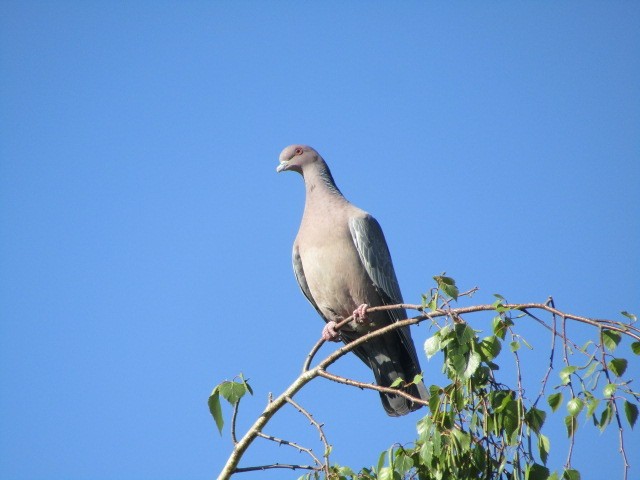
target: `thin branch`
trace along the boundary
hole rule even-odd
[[[557,331],[557,316],[554,314],[552,314],[552,318],[551,341],[551,346],[549,360],[549,365],[545,374],[541,382],[541,388],[539,393],[536,399],[533,403],[534,408],[543,396],[550,374],[553,369],[554,360],[556,343]],[[549,305],[554,307],[554,303],[552,297],[549,297],[545,304]]]
[[[236,402],[235,402],[233,406],[233,410],[231,422],[231,438],[234,445],[238,444],[236,436],[236,422],[239,405],[241,398]]]
[[[565,466],[566,470],[570,468],[572,455],[575,444],[575,432],[577,424],[577,420],[575,416],[570,416],[571,426],[568,454]],[[566,341],[563,341],[563,358],[565,365],[569,366],[568,353],[568,346]],[[561,335],[563,339],[567,339],[566,332],[566,317],[562,314],[562,331]],[[571,393],[572,399],[576,398],[571,378],[569,374],[567,385]]]
[[[619,451],[622,457],[624,470],[624,475],[623,479],[627,480],[629,467],[630,467],[624,447],[623,427],[621,421],[617,403],[615,397],[611,396],[609,400],[613,406],[613,408],[619,432]],[[604,341],[601,329],[600,336],[601,364],[602,364],[604,373],[610,385],[612,382],[606,362]]]
[[[329,477],[329,458],[331,447],[324,433],[323,429],[323,425],[316,421],[310,413],[291,398],[287,396],[286,401],[290,404],[306,417],[310,422],[318,430],[320,438],[324,446],[324,455],[325,461],[324,466],[325,472]]]
[[[313,347],[307,356],[303,365],[302,371],[303,373],[309,370],[310,365],[315,355],[325,342],[326,341],[322,338],[317,341],[317,342]]]
[[[311,449],[302,446],[294,442],[285,440],[271,435],[265,434],[262,432],[258,432],[256,436],[272,441],[281,445],[285,445],[290,446],[296,449],[301,452],[304,452],[310,455],[316,464],[321,468],[323,467],[323,463],[318,459]]]
[[[356,387],[363,389],[369,389],[384,393],[402,396],[411,401],[426,406],[430,405],[427,401],[417,398],[401,390],[392,388],[384,387],[378,385],[360,382],[344,377],[329,373],[325,370],[318,370],[318,375],[333,381]]]
[[[273,469],[288,469],[295,470],[299,469],[306,470],[318,470],[316,467],[305,465],[281,464],[278,463],[269,465],[239,468],[236,468],[234,473],[240,473],[253,471]]]

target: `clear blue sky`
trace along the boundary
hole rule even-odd
[[[302,211],[304,191],[298,175],[274,173],[280,149],[291,143],[307,143],[321,151],[345,196],[377,217],[385,230],[405,299],[416,303],[440,271],[454,276],[462,288],[481,287],[473,301],[491,302],[496,291],[513,301],[543,301],[551,294],[562,309],[595,317],[619,318],[619,310],[640,311],[640,4],[636,2],[404,2],[400,5],[381,2],[57,2],[3,1],[0,8],[0,477],[13,479],[214,478],[231,448],[227,430],[221,439],[205,405],[212,386],[241,372],[251,379],[256,395],[244,403],[238,430],[246,429],[264,405],[269,392],[280,393],[294,378],[323,324],[298,290],[290,264],[290,251]],[[376,395],[318,380],[297,397],[326,426],[337,463],[359,466],[375,463],[378,450],[412,437],[419,413],[400,419],[386,418]],[[575,463],[586,479],[621,478],[615,431],[602,435],[581,419]],[[298,414],[285,412],[266,431],[319,449],[316,434]],[[306,461],[306,457],[261,441],[242,464]],[[564,461],[562,414],[550,416],[554,468]],[[353,357],[339,363],[333,371],[370,382],[371,374]],[[532,328],[532,364],[546,363],[548,337]],[[637,430],[626,438],[635,478],[640,478],[640,438]],[[428,382],[441,369],[437,358],[423,364]],[[297,473],[244,474],[248,478],[297,478]],[[413,331],[419,349],[430,332],[422,326]],[[469,318],[475,328],[488,330],[489,317]],[[629,369],[638,378],[637,358]]]

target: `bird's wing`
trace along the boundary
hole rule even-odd
[[[385,304],[392,304],[403,303],[402,296],[393,266],[389,250],[382,230],[378,222],[371,215],[367,214],[363,216],[353,217],[349,220],[349,228],[355,245],[365,269],[382,298]]]
[[[352,237],[363,265],[379,294],[383,304],[388,305],[403,303],[403,299],[393,266],[390,253],[382,230],[377,220],[368,214],[353,217],[348,221]],[[401,341],[415,362],[419,364],[416,350],[411,335],[409,327],[404,327],[397,330]],[[396,322],[408,318],[405,309],[395,309],[389,311],[390,320]]]
[[[327,321],[314,300],[308,285],[305,275],[302,263],[297,244],[294,244],[292,255],[292,260],[294,273],[299,286],[302,292],[314,308],[323,319]]]

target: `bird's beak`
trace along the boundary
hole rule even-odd
[[[278,166],[276,170],[277,173],[279,173],[288,169],[289,163],[288,161],[282,161]]]

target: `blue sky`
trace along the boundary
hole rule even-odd
[[[256,394],[244,401],[238,430],[246,429],[265,404],[268,392],[280,393],[294,378],[323,325],[295,284],[289,254],[301,217],[304,190],[297,174],[275,174],[279,150],[291,143],[310,143],[326,158],[344,195],[381,221],[406,301],[417,303],[434,275],[446,271],[464,288],[481,287],[473,302],[490,303],[497,291],[512,301],[543,301],[551,294],[563,310],[594,317],[619,319],[619,310],[640,311],[640,5],[636,2],[403,3],[399,6],[383,2],[2,2],[0,10],[0,477],[20,479],[215,478],[230,450],[228,431],[220,438],[205,403],[214,384],[244,372]],[[325,424],[338,464],[370,465],[390,443],[412,439],[419,414],[399,419],[386,417],[376,395],[318,380],[295,397]],[[615,431],[601,434],[582,420],[573,464],[589,479],[622,477]],[[316,434],[298,413],[285,411],[269,425],[267,432],[320,449]],[[308,461],[303,456],[261,441],[253,447],[243,464]],[[554,469],[564,462],[562,413],[550,418]],[[533,366],[547,362],[548,337],[532,327],[528,339],[537,348],[527,356]],[[345,358],[333,371],[369,382],[372,376],[355,358]],[[625,439],[635,478],[640,470],[640,439],[635,431]],[[428,382],[441,369],[437,358],[422,362]],[[297,473],[244,474],[248,478],[297,478]],[[475,328],[488,331],[491,317],[468,318]],[[422,326],[413,332],[419,350],[430,332]],[[636,358],[629,371],[640,373]]]

